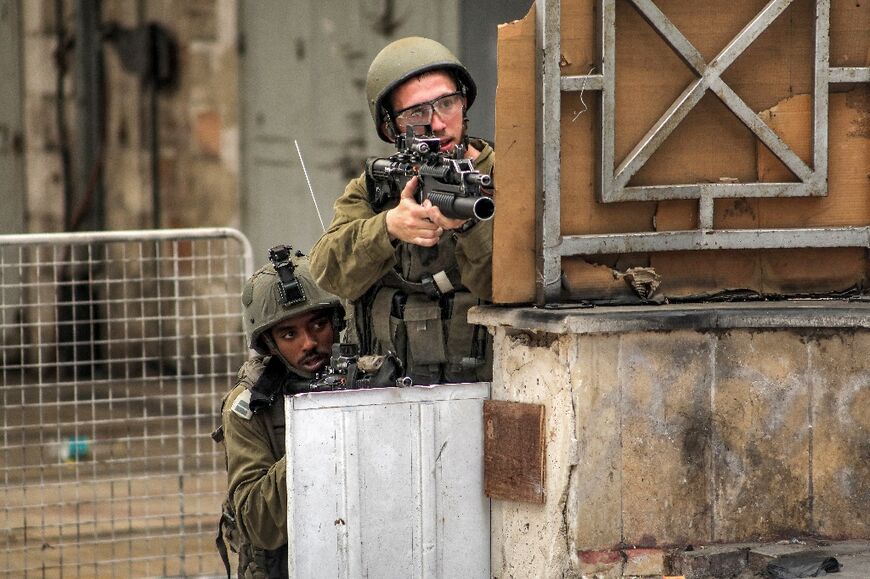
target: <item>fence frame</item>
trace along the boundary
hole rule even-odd
[[[196,574],[195,566],[208,556],[207,565],[221,570],[220,557],[213,548],[221,494],[226,481],[216,474],[223,469],[223,458],[216,459],[220,447],[206,447],[205,454],[193,459],[206,465],[201,472],[185,467],[184,439],[195,428],[198,449],[200,435],[207,438],[208,432],[198,432],[204,421],[216,419],[220,397],[231,387],[237,367],[230,363],[248,358],[239,322],[237,332],[201,336],[194,332],[201,340],[226,346],[226,351],[209,354],[223,363],[219,370],[186,373],[179,366],[175,374],[145,375],[132,379],[109,374],[83,380],[74,369],[74,378],[63,382],[59,369],[57,382],[45,381],[40,371],[35,384],[27,382],[33,373],[24,362],[26,349],[41,344],[27,339],[21,329],[21,344],[3,346],[3,369],[0,375],[0,393],[4,402],[0,418],[0,480],[4,480],[0,518],[5,519],[7,531],[0,533],[2,577],[81,577],[102,576],[110,567],[113,574],[139,574],[144,567],[161,569],[157,575]],[[94,261],[76,262],[77,251],[69,250],[70,262],[57,260],[58,248],[91,248],[95,245],[105,245],[104,254],[109,259],[110,244],[138,244],[139,251],[154,248],[154,254],[142,255],[142,263],[154,261],[154,279],[141,276],[136,280],[177,287],[189,285],[178,292],[164,297],[175,317],[188,319],[180,303],[186,300],[192,302],[200,297],[195,291],[204,282],[216,284],[220,293],[220,307],[201,316],[207,322],[199,322],[195,314],[190,323],[226,324],[233,319],[241,319],[241,299],[234,299],[237,281],[240,296],[241,284],[254,272],[252,245],[240,231],[230,228],[190,228],[178,229],[0,235],[0,305],[3,309],[2,331],[27,326],[26,308],[58,308],[61,302],[26,301],[31,295],[50,290],[56,293],[63,282],[49,276],[27,286],[26,273],[43,265],[40,252],[43,246],[54,252],[49,267],[62,268],[74,263],[109,271],[105,280],[87,280],[94,285],[116,283],[121,286],[131,282],[122,276],[109,275],[128,269],[114,265],[106,267],[101,254]],[[58,440],[58,448],[72,454],[92,452],[91,461],[46,462],[51,453],[43,443],[32,452],[39,455],[25,462],[24,456],[32,447],[22,443],[32,437],[41,442],[72,427],[61,419],[63,404],[75,414],[75,429],[88,434],[93,426],[86,419],[79,421],[79,410],[103,428],[120,428],[106,423],[126,419],[126,423],[143,422],[146,432],[140,444],[169,449],[178,454],[136,456],[137,467],[118,467],[115,452],[98,454],[97,447],[120,443],[108,437],[89,441],[84,437]],[[113,516],[138,501],[150,501],[155,504],[168,500],[179,503],[179,522],[162,526],[180,535],[162,536],[148,529],[147,521],[131,516],[116,528],[112,521],[110,537],[97,534],[97,523],[107,524],[106,512]],[[120,408],[124,406],[123,396],[116,396],[111,389],[125,382],[128,390],[142,389],[144,416],[114,417],[99,424],[97,408]],[[234,262],[218,273],[209,269],[204,275],[197,270],[197,263],[209,263],[229,256]],[[192,242],[190,256],[175,252],[165,255],[160,249],[162,243]],[[148,389],[155,380],[166,394],[159,402],[148,399]],[[168,425],[169,435],[155,429],[153,436],[147,433],[149,419]],[[195,545],[202,548],[188,553],[198,558],[185,569],[185,545]],[[111,492],[105,501],[90,498],[87,491],[92,488]],[[168,341],[187,343],[189,336],[175,328]],[[191,261],[191,275],[180,275],[178,263],[183,260]],[[189,509],[196,523],[185,522],[186,495],[191,492]],[[196,409],[190,416],[184,403],[192,392]],[[148,460],[155,458],[166,471],[149,471]],[[128,489],[145,489],[142,495],[114,493],[124,486]],[[213,525],[201,522],[212,509],[211,502],[216,502]],[[137,542],[147,544],[152,550],[145,556],[136,552]],[[152,493],[162,485],[170,489],[164,499]],[[227,255],[213,251],[212,241],[235,244],[219,246]],[[37,423],[15,417],[26,412],[40,419]],[[55,535],[58,542],[44,541],[40,548],[33,546],[43,537]],[[9,249],[18,251],[17,260],[10,264],[7,259]],[[109,356],[100,363],[128,363],[127,359],[114,360]],[[140,524],[147,529],[145,538],[135,536]],[[147,403],[168,411],[166,415],[147,408]],[[117,476],[113,468],[128,469],[131,474]],[[177,426],[178,441],[166,440]],[[9,521],[24,522],[24,528],[13,528]],[[111,310],[108,297],[103,305],[92,306]],[[95,394],[99,387],[101,396],[109,392],[109,402]],[[75,542],[80,535],[88,547],[84,548]],[[49,325],[43,319],[31,325]],[[227,390],[218,390],[225,378]],[[125,546],[117,548],[109,544],[114,541]],[[71,400],[61,399],[61,393],[71,396]],[[10,272],[11,283],[7,285],[6,272]],[[37,247],[34,255],[24,250]],[[156,520],[165,515],[157,509]],[[201,241],[207,250],[200,255]],[[40,472],[35,483],[29,478]],[[16,365],[16,357],[21,356],[21,366]],[[22,259],[24,255],[36,258],[29,261]],[[173,354],[180,359],[183,353],[178,351]],[[3,303],[11,295],[12,303]],[[132,439],[128,429],[127,444]],[[14,352],[7,359],[7,350]]]

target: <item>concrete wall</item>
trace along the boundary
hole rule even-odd
[[[436,38],[455,51],[458,44],[457,0],[411,6],[386,4],[382,6],[348,0],[290,3],[280,0],[240,3],[240,23],[245,45],[241,60],[242,138],[241,212],[242,229],[251,241],[257,261],[264,261],[269,247],[286,242],[307,253],[332,219],[332,206],[350,179],[361,175],[367,155],[390,155],[396,148],[378,139],[366,104],[365,81],[370,61],[390,41],[404,36],[419,35]]]
[[[236,0],[198,0],[187,2],[102,0],[102,22],[113,22],[131,28],[151,22],[162,24],[178,42],[178,87],[159,95],[158,112],[160,209],[160,227],[238,226],[238,72]],[[58,59],[66,63],[64,100],[71,159],[76,159],[76,133],[74,41],[59,51],[56,33],[55,3],[48,0],[21,3],[24,85],[24,147],[27,171],[25,220],[20,220],[18,232],[47,232],[64,230],[64,209],[61,130],[58,121]],[[100,160],[105,182],[104,222],[107,229],[133,229],[153,227],[153,216],[148,91],[136,76],[123,68],[116,50],[104,43],[106,116],[106,143]],[[66,1],[63,19],[67,39],[74,40],[76,2]]]
[[[830,538],[865,538],[870,536],[870,457],[867,444],[870,424],[870,307],[828,303],[772,304],[559,310],[482,308],[471,317],[495,328],[494,399],[543,404],[546,408],[546,501],[544,506],[492,500],[493,575],[500,577],[550,577],[599,572],[617,565],[642,567],[656,562],[659,575],[665,547],[789,538],[806,534]]]
[[[152,22],[162,25],[177,44],[178,79],[173,88],[159,93],[157,105],[158,165],[160,219],[155,224],[155,206],[152,202],[152,176],[150,88],[123,65],[116,47],[104,41],[105,144],[97,159],[95,173],[101,172],[106,191],[101,220],[88,218],[100,210],[80,187],[75,193],[74,207],[65,207],[63,158],[66,151],[73,173],[81,151],[78,134],[75,44],[77,2],[66,0],[59,20],[52,0],[11,3],[20,9],[23,79],[23,154],[26,164],[26,181],[20,193],[25,205],[22,216],[13,197],[4,207],[11,216],[4,232],[33,233],[64,231],[66,214],[71,215],[72,230],[90,229],[98,220],[109,230],[227,226],[239,226],[238,167],[238,69],[236,0],[196,0],[182,3],[159,0],[101,0],[101,21],[132,29]],[[176,315],[193,319],[193,312],[213,311],[211,307],[239,289],[206,282],[207,272],[227,271],[235,254],[226,255],[222,245],[198,249],[194,242],[159,247],[146,244],[123,255],[114,254],[97,272],[88,272],[82,262],[76,267],[46,261],[45,254],[9,252],[10,259],[20,259],[26,276],[44,275],[53,266],[59,280],[74,279],[98,301],[90,312],[93,322],[78,316],[80,332],[96,330],[103,324],[127,318],[116,306],[122,292],[124,299],[148,309],[151,323],[140,326],[141,332],[159,333],[165,326],[157,318]],[[66,314],[52,304],[65,291],[64,284],[36,289],[32,286],[22,290],[24,304],[34,303],[39,291],[43,308],[17,311],[8,319],[37,325],[63,321]],[[156,295],[171,296],[170,267],[203,283],[191,301],[149,299]],[[196,321],[172,333],[188,336],[180,350],[184,355],[202,341],[203,327]],[[135,269],[148,280],[159,272],[161,281],[102,286],[97,280],[132,275]],[[161,362],[168,370],[178,353],[164,347],[160,353]],[[65,42],[58,44],[58,23],[63,23]],[[231,318],[226,325],[234,332],[241,320]],[[11,177],[0,171],[0,191]],[[69,252],[58,248],[55,259],[61,261]],[[108,255],[110,250],[101,245],[94,255]],[[0,58],[0,74],[12,65]],[[131,348],[138,342],[134,334],[127,341]],[[13,336],[18,327],[10,320]],[[43,360],[53,362],[56,352]],[[76,174],[69,179],[76,188]]]
[[[242,229],[251,241],[259,262],[271,245],[288,242],[307,252],[322,233],[318,210],[327,227],[333,215],[332,205],[349,181],[362,173],[367,156],[392,154],[396,149],[377,138],[364,95],[365,79],[370,61],[388,43],[403,36],[420,35],[436,39],[455,52],[469,68],[478,86],[478,98],[469,113],[471,134],[491,139],[494,133],[496,74],[496,34],[498,24],[525,15],[532,0],[513,0],[491,3],[445,0],[435,3],[370,3],[348,0],[290,3],[280,0],[239,3],[240,25],[244,47],[241,59],[241,195]],[[304,171],[296,149],[297,143],[305,166]]]
[[[102,21],[130,28],[152,22],[163,25],[178,42],[178,87],[160,94],[158,108],[160,227],[223,226],[240,227],[253,240],[259,262],[273,243],[292,241],[306,251],[322,232],[293,143],[298,140],[324,221],[331,218],[332,204],[350,178],[361,173],[366,155],[391,153],[394,148],[376,139],[362,89],[370,60],[389,40],[417,33],[441,40],[465,60],[480,84],[477,103],[471,112],[473,132],[491,139],[494,133],[495,52],[496,26],[526,13],[532,0],[511,0],[492,7],[453,1],[417,6],[361,3],[350,0],[242,3],[237,0],[101,0]],[[64,230],[64,204],[62,155],[63,141],[58,119],[58,62],[65,62],[64,111],[72,161],[77,158],[75,62],[75,0],[64,0],[62,20],[68,42],[58,51],[56,7],[54,0],[5,0],[0,25],[14,33],[2,41],[16,48],[20,37],[21,57],[6,50],[0,60],[0,75],[24,79],[20,99],[24,114],[0,121],[0,159],[15,146],[16,164],[26,171],[0,173],[0,190],[18,191],[18,207],[8,207],[8,232],[47,232]],[[136,229],[154,226],[149,91],[122,65],[115,48],[104,42],[106,115],[106,145],[101,158],[106,189],[103,222],[107,229]]]
[[[495,139],[495,97],[498,84],[497,71],[497,42],[498,26],[524,17],[534,4],[533,0],[501,0],[497,3],[489,2],[459,2],[459,29],[461,44],[457,55],[473,76],[478,90],[475,104],[468,112],[470,132],[475,136],[490,140]]]
[[[20,226],[23,214],[24,190],[23,138],[22,127],[22,83],[20,49],[20,14],[17,0],[0,0],[0,71],[4,72],[4,81],[0,86],[0,176],[0,197],[3,201],[3,211],[0,211],[0,233],[16,232]]]

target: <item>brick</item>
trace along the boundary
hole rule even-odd
[[[195,133],[198,146],[201,152],[207,155],[219,158],[221,149],[221,131],[222,125],[221,118],[218,112],[214,111],[204,111],[196,115],[195,124]]]
[[[579,566],[578,570],[581,575],[609,573],[616,572],[617,576],[621,575],[621,571],[623,563],[623,555],[620,551],[614,550],[588,550],[578,552]]]

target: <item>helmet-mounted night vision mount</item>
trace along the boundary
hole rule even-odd
[[[290,305],[303,302],[307,299],[302,285],[294,273],[296,268],[291,259],[292,246],[287,245],[279,245],[269,249],[269,258],[275,269],[277,276],[278,291],[283,304]],[[297,250],[294,255],[297,257],[303,257],[302,252]]]

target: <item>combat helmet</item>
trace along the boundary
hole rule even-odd
[[[393,142],[391,111],[389,96],[393,89],[405,81],[428,71],[437,70],[445,70],[452,74],[459,85],[457,89],[464,93],[466,100],[466,108],[470,108],[476,97],[476,85],[467,69],[451,51],[437,41],[421,37],[407,37],[395,41],[383,48],[373,60],[368,71],[366,85],[366,93],[369,109],[377,131],[383,141]],[[388,124],[385,131],[385,120]]]
[[[334,311],[333,325],[336,335],[343,329],[345,312],[338,297],[318,287],[314,282],[309,269],[308,258],[300,252],[292,253],[292,248],[288,246],[278,246],[270,250],[270,258],[272,262],[262,267],[249,278],[244,285],[242,295],[243,317],[243,329],[250,348],[265,356],[272,353],[264,334],[273,326],[286,319],[316,310],[330,308]]]

